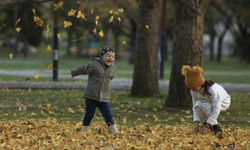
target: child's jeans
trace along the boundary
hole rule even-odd
[[[104,118],[107,125],[110,126],[108,125],[113,125],[114,123],[113,117],[111,111],[110,104],[107,102],[99,102],[94,100],[88,99],[86,98],[85,104],[86,110],[85,115],[83,121],[83,125],[85,126],[89,126],[92,119],[93,119],[96,108],[97,107],[98,107]]]

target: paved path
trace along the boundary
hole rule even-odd
[[[72,78],[72,82],[68,81],[69,82],[42,82],[36,81],[38,82],[24,81],[1,81],[0,79],[0,88],[21,89],[29,89],[27,88],[36,89],[85,89],[87,84],[79,82],[75,82],[75,80],[87,80],[87,76],[80,76],[73,79]],[[22,71],[16,70],[0,70],[0,75],[9,75],[18,76],[29,77],[33,77],[38,74],[39,76],[44,77],[51,77],[51,73],[52,74],[50,70],[20,70]],[[112,85],[112,89],[117,90],[130,90],[132,85],[132,79],[126,78],[114,78],[111,83]],[[225,89],[229,91],[244,92],[249,92],[250,94],[250,85],[248,84],[236,84],[224,83],[220,83]],[[169,81],[165,80],[160,80],[159,82],[161,92],[162,91],[168,91]],[[65,78],[70,79],[71,77],[70,73],[67,71],[60,71],[59,77],[62,78],[67,79]]]

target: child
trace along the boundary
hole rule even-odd
[[[203,70],[201,67],[197,66],[192,67],[187,65],[183,65],[182,68],[182,73],[185,77],[185,84],[190,90],[191,88],[191,94],[193,106],[193,114],[194,128],[194,132],[197,133],[199,128],[199,122],[203,123],[204,127],[202,128],[202,132],[205,133],[209,132],[210,130],[217,134],[218,137],[222,137],[222,131],[218,123],[217,119],[221,111],[224,111],[228,109],[230,105],[231,99],[231,98],[228,94],[223,87],[213,81],[205,80],[203,76]]]
[[[71,73],[72,77],[76,77],[75,76],[84,74],[84,75],[88,74],[88,82],[84,97],[86,98],[85,104],[86,106],[86,110],[82,125],[83,125],[83,132],[86,133],[89,126],[94,115],[96,107],[98,107],[104,118],[106,123],[112,134],[116,135],[119,134],[118,130],[114,122],[109,101],[110,101],[111,85],[111,80],[113,79],[116,68],[114,64],[115,57],[115,53],[113,49],[109,47],[101,47],[99,57],[93,57],[92,62],[89,64],[85,66],[77,67],[71,70]]]

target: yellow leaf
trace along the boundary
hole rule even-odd
[[[86,18],[84,14],[85,13],[83,13],[80,11],[78,11],[77,18],[79,18],[85,20],[86,20]]]
[[[32,11],[34,15],[36,15],[36,11],[33,7]]]
[[[64,28],[68,28],[68,27],[72,26],[72,23],[69,21],[64,21]]]
[[[93,30],[93,34],[94,32],[96,35],[97,29],[95,27]]]
[[[39,74],[35,74],[34,79],[36,80],[40,80],[40,75]]]
[[[121,8],[117,10],[119,11],[117,12],[123,13],[125,11],[123,10],[125,9]]]
[[[97,34],[101,37],[105,36],[104,35],[103,31],[101,31]]]
[[[121,18],[119,17],[118,16],[118,21],[121,22]]]
[[[68,16],[74,16],[76,12],[77,11],[73,9],[69,9],[71,10],[68,12]]]
[[[42,27],[44,23],[42,19],[38,16],[34,16],[33,18],[36,25]]]
[[[94,12],[94,10],[95,9],[91,8],[91,14],[95,13]]]
[[[127,43],[124,39],[122,42],[123,45],[127,45]]]
[[[52,48],[51,49],[51,45],[48,45],[47,47],[47,51],[51,52]]]
[[[60,41],[61,37],[61,34],[59,33],[58,32],[57,37]]]
[[[13,59],[13,55],[15,54],[11,53],[10,52],[9,57],[12,62]]]
[[[110,23],[113,22],[114,16],[111,16],[109,20]]]
[[[46,29],[46,37],[49,38],[49,33],[50,29],[49,24],[47,24]]]
[[[21,18],[20,18],[15,22],[15,26],[16,25],[20,22]]]
[[[60,8],[62,8],[63,4],[63,2],[61,1],[59,2],[54,4],[54,10],[56,11]]]
[[[19,33],[21,30],[20,26],[19,28],[18,26],[15,30],[17,30],[15,31]]]
[[[101,17],[97,16],[96,15],[95,23],[97,26],[99,22],[99,18]]]
[[[53,65],[52,64],[48,64],[48,67],[46,68],[51,69],[53,68]]]
[[[109,10],[109,13],[112,14],[113,14],[113,10]]]

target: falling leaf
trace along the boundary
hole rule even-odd
[[[82,20],[87,20],[84,14],[85,13],[83,13],[80,11],[78,11],[77,18],[84,19]]]
[[[54,4],[54,10],[56,11],[61,8],[62,8],[63,4],[63,2],[61,1],[59,2]]]
[[[20,18],[15,22],[15,26],[16,25],[20,22],[21,18]]]
[[[118,16],[118,21],[121,22],[121,18],[119,17]]]
[[[34,15],[36,15],[36,11],[33,7],[32,11]]]
[[[74,16],[76,12],[77,11],[73,9],[69,9],[71,10],[68,12],[68,16]]]
[[[53,65],[52,64],[48,64],[48,67],[47,68],[51,70],[53,67]]]
[[[95,9],[91,8],[91,14],[95,13],[94,12],[94,10]]]
[[[111,16],[109,20],[110,23],[113,22],[114,18],[114,16]]]
[[[51,52],[52,50],[51,45],[48,45],[47,47],[47,51]]]
[[[72,25],[71,21],[64,21],[64,28],[68,28],[68,27],[72,26]]]
[[[59,33],[57,33],[57,37],[60,41],[61,37],[61,34]]]
[[[117,10],[119,11],[117,12],[123,13],[125,11],[123,10],[125,9],[121,8]]]
[[[36,80],[40,80],[40,75],[39,74],[35,74],[34,79]]]
[[[46,37],[49,38],[49,34],[50,28],[49,24],[47,24],[46,29]]]
[[[127,45],[127,43],[124,39],[122,42],[123,45]]]
[[[9,53],[9,58],[12,62],[13,59],[13,55],[15,55],[13,53]]]
[[[40,27],[42,27],[44,23],[42,19],[38,16],[34,16],[33,18],[36,25]]]
[[[97,30],[95,27],[92,31],[94,31],[92,32],[96,34]]]
[[[109,10],[109,13],[112,14],[113,14],[114,11],[113,10]]]
[[[95,24],[98,25],[99,21],[99,18],[101,17],[97,16],[96,16],[95,20]]]
[[[18,33],[22,30],[21,29],[20,27],[16,27],[15,31],[16,29],[16,33],[17,31]]]
[[[97,34],[101,37],[105,36],[104,35],[103,31],[101,31]]]

